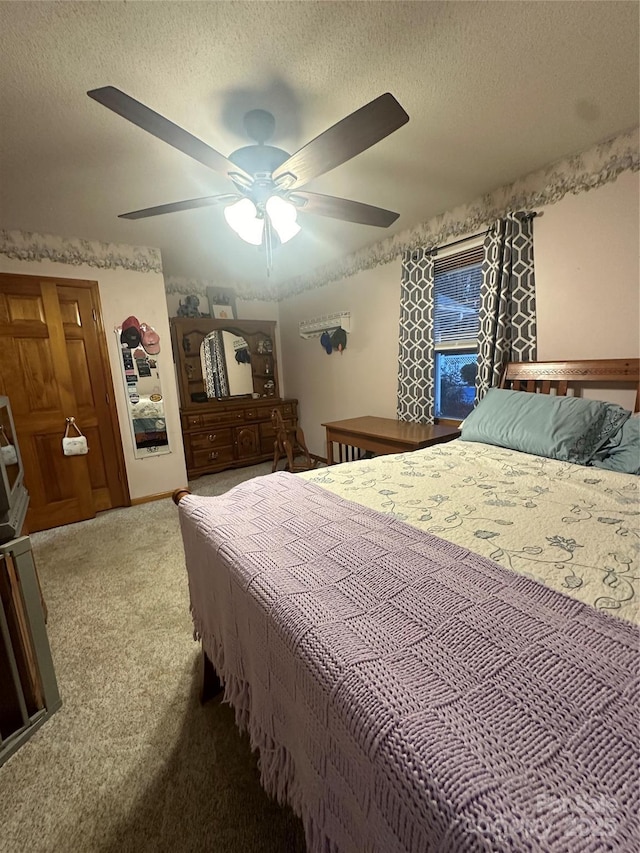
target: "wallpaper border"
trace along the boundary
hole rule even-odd
[[[56,235],[0,229],[0,253],[10,258],[26,261],[50,261],[77,266],[86,265],[102,269],[115,269],[120,268],[132,271],[162,273],[162,263],[160,250],[152,247],[141,247],[64,237]]]
[[[275,302],[280,301],[281,297],[276,286],[259,289],[254,287],[247,283],[216,280],[216,281],[178,276],[165,275],[165,292],[169,294],[186,295],[195,294],[208,299],[207,288],[232,289],[235,293],[236,297],[246,301],[256,301]]]

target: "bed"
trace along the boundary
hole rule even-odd
[[[636,850],[640,846],[639,805],[639,541],[638,476],[609,468],[621,448],[619,435],[638,420],[609,406],[597,424],[611,429],[608,439],[597,444],[592,426],[568,449],[558,430],[550,430],[560,459],[493,443],[502,416],[498,407],[483,420],[484,400],[464,425],[461,439],[421,451],[353,462],[299,474],[280,472],[251,480],[214,499],[177,492],[195,632],[203,647],[206,673],[219,676],[238,723],[259,753],[262,785],[281,803],[288,802],[303,820],[308,850],[320,853],[509,850]],[[639,360],[509,366],[496,399],[521,406],[526,391],[567,393],[567,379],[639,382]],[[568,413],[571,429],[581,416],[597,419],[586,403]],[[488,422],[490,442],[474,440]],[[513,430],[507,406],[505,433]]]

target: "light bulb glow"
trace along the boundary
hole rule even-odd
[[[225,207],[224,212],[225,219],[229,225],[243,240],[254,245],[261,245],[263,236],[264,224],[264,220],[257,217],[257,209],[254,203],[248,198],[244,198],[234,204]]]
[[[274,228],[277,233],[281,243],[286,243],[293,237],[300,232],[301,228],[296,222],[297,216],[297,210],[294,204],[286,200],[279,196],[270,196],[265,204],[265,208],[268,215]]]

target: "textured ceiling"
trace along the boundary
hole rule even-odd
[[[638,124],[638,3],[619,2],[148,2],[0,2],[0,227],[161,248],[166,274],[256,285],[265,280],[264,256],[230,232],[220,208],[208,208],[137,221],[118,220],[118,213],[197,196],[228,192],[229,182],[86,97],[86,90],[107,85],[117,86],[226,154],[249,142],[242,132],[242,116],[251,108],[270,109],[278,123],[272,143],[292,153],[323,130],[385,91],[393,93],[410,115],[410,122],[382,142],[308,185],[309,190],[343,196],[401,212],[398,221],[388,230],[306,216],[303,233],[277,252],[271,282],[300,275],[398,231],[404,230],[558,159]]]

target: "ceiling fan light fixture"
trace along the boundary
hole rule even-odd
[[[138,127],[230,180],[236,191],[231,195],[242,199],[225,207],[224,213],[228,224],[245,242],[264,247],[267,255],[267,269],[271,270],[272,247],[289,241],[301,230],[296,221],[298,210],[357,224],[389,227],[399,217],[397,213],[351,200],[305,191],[305,186],[312,180],[345,163],[397,130],[409,120],[408,115],[391,93],[384,93],[330,127],[293,154],[265,143],[273,134],[275,123],[273,115],[265,110],[251,110],[245,117],[245,129],[257,144],[245,146],[233,152],[227,157],[163,116],[113,86],[105,86],[86,92],[91,98]],[[231,199],[228,193],[155,206],[120,215],[127,219],[138,219],[219,204],[225,204]]]
[[[239,201],[224,208],[224,213],[225,219],[231,228],[246,242],[258,246],[262,244],[264,225],[264,220],[257,216],[258,211],[256,206],[249,198],[244,198]]]
[[[286,243],[300,232],[301,228],[296,222],[297,216],[297,210],[294,204],[286,200],[279,196],[273,195],[266,200],[265,208],[274,229],[278,235],[281,243]]]

